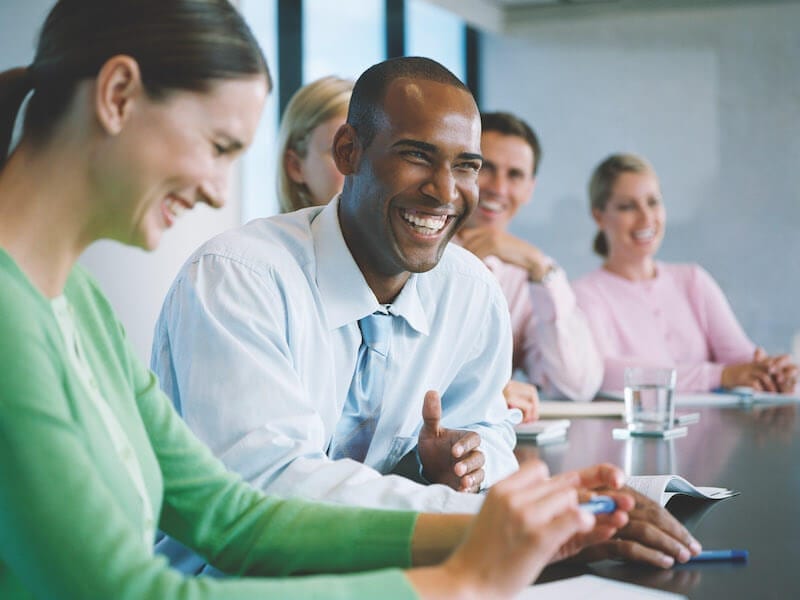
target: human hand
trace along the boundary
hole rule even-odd
[[[753,361],[726,366],[722,372],[720,385],[724,388],[733,388],[739,386],[750,387],[756,390],[773,392],[777,389],[772,377],[774,368],[772,363],[762,348],[757,348],[754,354]]]
[[[752,362],[727,366],[723,371],[721,379],[722,387],[729,388],[740,386],[752,387],[754,390],[783,393],[790,393],[794,391],[797,383],[798,369],[796,365],[792,363],[789,355],[768,356],[762,348],[756,348]]]
[[[469,492],[478,492],[485,476],[484,470],[485,458],[479,447],[481,439],[478,433],[470,431],[449,429],[441,427],[441,401],[437,392],[430,390],[425,395],[422,414],[424,422],[418,437],[418,451],[423,470],[423,475],[429,482],[445,484],[458,491]]]
[[[657,567],[670,568],[677,562],[684,563],[702,550],[701,546],[677,520],[664,508],[649,498],[629,488],[625,488],[626,492],[633,496],[636,506],[628,513],[629,521],[627,525],[619,530],[615,538],[589,547],[576,557],[587,562],[606,559],[619,559],[647,563]]]
[[[531,281],[540,281],[551,267],[551,263],[544,254],[537,247],[522,240],[505,231],[489,227],[477,227],[462,230],[458,235],[463,247],[482,259],[492,255],[507,263],[514,264],[528,271]]]
[[[625,491],[619,491],[624,482],[623,472],[616,466],[608,464],[601,464],[574,472],[579,476],[581,489],[579,496],[581,501],[587,501],[597,490],[614,499],[616,503],[616,509],[613,513],[596,515],[596,522],[594,527],[588,532],[575,535],[563,545],[551,559],[554,562],[568,558],[576,554],[585,548],[605,541],[611,538],[619,529],[627,524],[629,519],[627,512],[633,509],[635,505],[635,498]]]
[[[772,380],[777,392],[782,393],[793,393],[797,384],[798,369],[796,365],[792,363],[789,355],[785,354],[774,356],[767,356],[763,350],[760,348],[756,350],[756,357],[766,361],[769,366]]]
[[[451,590],[469,590],[463,594],[453,593],[451,597],[467,597],[500,599],[511,598],[535,579],[557,550],[577,535],[588,533],[595,526],[595,516],[578,508],[580,477],[577,473],[570,473],[549,479],[547,467],[541,461],[530,461],[522,466],[519,471],[492,487],[465,540],[441,567],[443,578],[453,582]]]
[[[523,414],[522,422],[526,423],[534,421],[538,418],[538,406],[539,400],[538,391],[536,387],[528,383],[514,380],[510,380],[503,390],[503,394],[506,400],[507,405],[511,408],[517,408],[521,410]]]

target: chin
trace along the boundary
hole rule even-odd
[[[162,235],[162,232],[152,232],[147,234],[141,238],[132,242],[131,245],[139,248],[147,252],[151,252],[157,249],[160,243]]]
[[[444,250],[447,244],[445,243],[437,249],[435,254],[423,256],[405,256],[403,262],[405,270],[412,273],[423,273],[431,270],[438,265],[444,252]]]

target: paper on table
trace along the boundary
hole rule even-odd
[[[607,417],[622,417],[624,413],[624,403],[613,401],[573,402],[569,401],[541,401],[539,404],[539,416],[544,419],[553,418]]]
[[[549,441],[554,441],[566,437],[570,422],[568,419],[548,419],[535,421],[531,423],[522,423],[515,426],[516,435],[519,439],[536,441],[538,443],[543,443]]]
[[[715,392],[681,393],[675,394],[675,406],[734,406],[749,402],[758,403],[795,403],[800,402],[800,396],[795,394],[783,394],[768,392],[755,391],[749,388],[738,388],[731,392]],[[624,400],[624,394],[620,392],[602,390],[598,393],[598,397],[614,400]]]
[[[750,390],[753,396],[746,396],[752,399],[753,402],[776,402],[785,404],[789,404],[793,402],[800,402],[800,397],[796,394],[780,394],[776,392],[758,392],[754,390]],[[747,395],[743,388],[736,388],[733,392],[742,395]]]
[[[707,392],[705,393],[683,393],[675,395],[675,402],[676,406],[692,406],[696,407],[705,406],[736,406],[742,403],[742,398],[738,395],[723,393]]]
[[[693,485],[683,477],[676,475],[657,475],[655,476],[632,476],[627,478],[626,484],[630,487],[664,506],[674,495],[679,494],[710,500],[719,500],[731,497],[739,494],[739,492],[725,488]]]
[[[562,600],[566,598],[577,600],[629,600],[650,599],[675,600],[686,597],[682,595],[587,574],[571,578],[527,587],[523,592],[516,596],[516,600]]]
[[[739,406],[743,404],[754,403],[765,403],[788,404],[800,402],[800,397],[793,395],[781,394],[766,392],[755,392],[751,394],[744,393],[708,392],[706,393],[683,393],[675,395],[676,406]]]

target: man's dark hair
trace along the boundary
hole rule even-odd
[[[386,91],[389,86],[395,79],[402,78],[418,79],[447,84],[463,90],[471,95],[469,89],[449,70],[434,60],[422,57],[401,57],[387,60],[370,67],[358,78],[354,86],[348,110],[347,123],[354,128],[359,139],[366,149],[372,141],[376,133]]]
[[[536,176],[542,157],[542,149],[537,136],[533,129],[523,120],[510,113],[504,112],[492,112],[488,113],[481,113],[481,119],[482,133],[489,131],[495,131],[501,134],[520,137],[526,141],[533,151],[533,171],[532,175]]]

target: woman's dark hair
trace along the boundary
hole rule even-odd
[[[4,164],[17,112],[27,93],[34,90],[24,118],[24,134],[38,140],[45,139],[67,108],[80,81],[95,76],[108,59],[116,55],[127,55],[137,60],[146,92],[154,99],[164,98],[170,90],[206,91],[213,80],[265,75],[270,88],[271,83],[266,61],[258,44],[243,18],[227,0],[59,0],[49,14],[41,30],[34,61],[27,69],[16,69],[0,74],[0,167]]]

